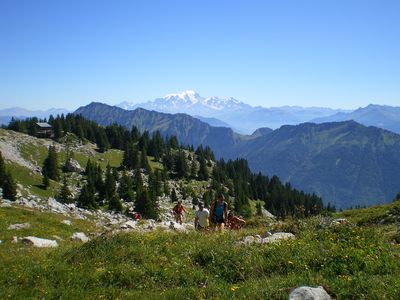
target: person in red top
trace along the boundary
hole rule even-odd
[[[235,216],[231,211],[228,216],[229,228],[234,230],[238,230],[243,227],[246,223],[246,221],[242,219],[237,216]]]
[[[178,201],[178,202],[173,209],[173,212],[175,217],[175,221],[180,224],[182,224],[182,218],[183,212],[187,213],[186,212],[185,208],[183,206],[181,201]]]

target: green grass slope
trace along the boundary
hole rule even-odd
[[[62,217],[16,208],[0,208],[0,258],[2,265],[0,272],[0,299],[53,298],[72,299],[220,299],[286,299],[291,290],[299,285],[322,286],[336,299],[398,299],[400,295],[400,246],[394,240],[395,223],[358,226],[350,222],[336,226],[324,225],[324,218],[318,217],[301,221],[291,221],[277,224],[273,229],[295,232],[296,239],[273,244],[237,245],[237,241],[245,235],[266,233],[266,228],[249,229],[238,232],[227,232],[223,235],[192,232],[187,234],[166,232],[105,234],[85,244],[68,241],[68,237],[75,231],[87,232],[97,229],[88,221],[73,220],[72,228],[61,223]],[[10,242],[12,236],[36,235],[50,238],[55,234],[65,239],[57,249],[37,249]],[[30,222],[32,227],[23,231],[13,232],[6,229],[13,222]]]

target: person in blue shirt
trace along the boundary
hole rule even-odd
[[[218,229],[222,234],[224,230],[224,226],[226,226],[228,220],[227,215],[228,217],[228,203],[226,202],[224,197],[222,193],[218,193],[218,199],[213,203],[211,203],[210,212],[210,223],[211,223],[214,230],[218,228]]]

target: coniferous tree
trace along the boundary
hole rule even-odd
[[[98,205],[95,199],[95,194],[92,186],[87,184],[82,188],[82,189],[77,201],[78,207],[90,209],[95,209],[99,206]]]
[[[133,186],[131,178],[128,176],[126,172],[123,172],[122,176],[121,177],[119,186],[118,191],[118,193],[120,197],[121,198],[128,202],[132,202],[134,201],[134,197]]]
[[[117,194],[115,192],[110,199],[108,201],[108,209],[112,211],[121,212],[122,212],[123,209],[122,204]]]
[[[138,164],[138,156],[139,154],[137,149],[133,143],[127,143],[127,145],[124,152],[122,165],[126,168],[124,169],[132,170],[137,168]]]
[[[140,167],[146,170],[146,171],[150,171],[151,169],[148,161],[147,156],[146,148],[142,148],[141,151],[140,163]]]
[[[262,207],[260,202],[257,202],[256,205],[256,215],[258,216],[262,216]]]
[[[139,170],[138,169],[135,175],[135,184],[136,200],[142,192],[144,188],[143,184],[143,180],[141,174]]]
[[[164,169],[164,170],[168,171],[172,171],[172,170],[174,166],[174,158],[172,153],[169,149],[164,155],[162,161]]]
[[[55,119],[52,125],[54,134],[54,138],[57,140],[61,138],[63,134],[62,131],[62,126],[60,117],[58,115],[57,119]]]
[[[122,205],[116,193],[116,183],[114,173],[111,169],[112,169],[109,164],[106,169],[105,186],[105,200],[108,205],[109,210],[118,211],[122,211]]]
[[[136,126],[133,126],[130,132],[130,137],[132,142],[137,142],[140,137],[140,132]]]
[[[198,170],[197,169],[197,165],[195,161],[193,160],[191,163],[190,172],[190,176],[193,180],[194,179],[197,177]]]
[[[171,200],[171,202],[177,202],[178,200],[178,199],[175,188],[173,188],[170,196]]]
[[[4,160],[2,156],[1,150],[0,152],[0,188],[2,188],[6,179],[6,170]]]
[[[50,146],[48,151],[48,155],[44,162],[44,165],[42,171],[45,176],[46,174],[48,178],[53,180],[58,181],[60,176],[60,172],[58,162],[58,155],[56,151],[55,146]]]
[[[96,137],[96,142],[100,153],[101,151],[102,153],[108,150],[110,146],[105,130],[101,127],[100,126],[97,130]]]
[[[203,195],[202,199],[204,204],[204,207],[209,208],[210,208],[211,200],[212,200],[212,196],[210,191],[206,191]]]
[[[5,181],[3,185],[3,197],[12,201],[15,201],[16,199],[17,192],[16,189],[16,184],[10,172],[6,172],[6,177]]]
[[[47,189],[50,185],[49,177],[48,176],[46,172],[44,172],[43,176],[42,185],[44,189]]]
[[[72,201],[72,197],[71,199],[72,194],[69,188],[67,180],[67,178],[64,174],[63,179],[63,183],[59,194],[57,197],[58,200],[62,203],[71,203]]]
[[[170,196],[170,192],[171,193],[167,179],[164,179],[163,185],[163,189],[165,196]]]
[[[201,180],[208,180],[209,176],[209,174],[206,161],[204,157],[200,156],[199,159],[199,166],[200,164],[198,175],[198,179]]]
[[[179,150],[175,158],[175,172],[177,173],[177,177],[180,178],[187,178],[188,176],[188,171],[189,169],[185,153],[182,149],[179,149]]]
[[[137,197],[135,208],[136,212],[137,211],[145,218],[157,219],[157,213],[151,199],[149,192],[145,187],[140,194]]]
[[[151,217],[149,218],[158,219],[159,208],[158,201],[158,196],[160,196],[161,192],[161,185],[160,178],[159,174],[151,172],[150,171],[149,178],[149,191],[150,201],[148,215]]]
[[[168,141],[168,146],[172,149],[177,149],[179,148],[179,144],[176,136],[173,136],[169,138]]]

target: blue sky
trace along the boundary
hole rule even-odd
[[[40,1],[0,0],[0,108],[19,106],[31,109],[58,107],[73,109],[93,101],[115,104],[124,101],[142,102],[190,88],[205,96],[233,97],[250,104],[268,107],[285,105],[322,106],[337,108],[355,108],[372,103],[400,106],[400,1],[375,0],[313,1],[304,0],[256,1],[183,0],[179,1]]]

